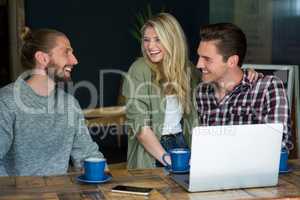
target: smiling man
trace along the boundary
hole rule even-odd
[[[84,122],[84,118],[79,105],[72,95],[68,94],[58,87],[58,83],[70,80],[73,67],[78,63],[68,39],[64,34],[55,30],[45,29],[40,29],[32,32],[28,31],[24,36],[24,43],[22,48],[21,57],[22,64],[30,70],[23,74],[14,82],[5,87],[0,90],[0,176],[30,176],[53,175],[63,174],[67,172],[70,155],[76,167],[80,168],[83,160],[89,157],[103,157],[102,153],[98,151],[98,145],[92,141]]]
[[[199,123],[206,126],[211,125],[253,124],[282,122],[284,126],[283,140],[282,143],[283,148],[288,148],[290,135],[290,123],[289,108],[286,93],[282,81],[278,78],[274,76],[269,76],[259,77],[257,81],[250,82],[245,72],[241,68],[246,52],[247,44],[246,37],[242,30],[233,24],[227,23],[221,23],[217,24],[213,24],[202,27],[200,31],[201,41],[198,50],[199,59],[196,67],[202,71],[202,83],[200,83],[196,94],[196,98],[198,106]]]

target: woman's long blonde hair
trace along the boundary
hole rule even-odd
[[[153,63],[148,57],[144,48],[143,37],[141,46],[143,55],[150,67],[154,75],[154,82],[163,88],[164,94],[176,94],[183,108],[184,113],[190,113],[190,72],[188,56],[188,50],[187,45],[186,38],[182,29],[180,25],[176,19],[171,15],[167,13],[160,13],[147,21],[141,29],[142,37],[147,27],[151,27],[155,30],[159,38],[162,45],[165,49],[165,54],[161,63]]]

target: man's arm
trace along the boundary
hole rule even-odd
[[[78,122],[79,123],[75,124],[76,128],[76,132],[71,153],[71,157],[73,161],[76,168],[81,168],[82,162],[87,158],[93,157],[104,158],[103,154],[99,151],[98,145],[94,142],[93,142],[88,130],[87,126],[86,128],[84,117],[80,108],[79,107],[80,111],[76,112]]]
[[[267,111],[266,120],[268,122],[278,122],[283,123],[283,131],[282,148],[291,148],[292,144],[290,140],[291,136],[290,112],[288,102],[287,96],[283,83],[280,79],[276,77],[272,77],[271,81],[268,87],[267,88],[265,100],[264,105],[268,106],[267,107]]]
[[[0,102],[0,176],[6,176],[8,175],[3,165],[4,164],[3,161],[4,156],[6,155],[10,148],[13,140],[13,121],[14,121],[12,113],[10,113],[9,109],[8,109],[6,104],[1,101]]]

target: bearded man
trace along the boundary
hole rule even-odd
[[[40,29],[33,31],[28,31],[24,34],[21,55],[21,61],[24,67],[30,68],[24,73],[14,82],[4,87],[0,91],[0,176],[44,176],[65,174],[68,169],[70,156],[72,159],[75,167],[81,168],[82,161],[86,158],[91,157],[103,158],[103,154],[99,152],[97,144],[92,141],[87,128],[84,123],[84,119],[81,108],[73,96],[67,93],[62,89],[57,87],[60,82],[70,80],[72,68],[79,63],[73,53],[73,50],[66,35],[58,31],[49,29]]]

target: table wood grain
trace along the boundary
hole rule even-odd
[[[27,177],[0,177],[0,199],[11,200],[36,200],[34,199],[43,200],[106,200],[110,199],[135,200],[147,199],[164,200],[174,199],[185,200],[203,200],[238,199],[293,199],[291,200],[300,199],[300,160],[291,160],[290,165],[294,170],[290,173],[279,175],[279,183],[277,187],[254,188],[248,189],[226,190],[207,192],[189,193],[184,190],[173,181],[164,170],[160,168],[154,169],[135,170],[117,169],[111,169],[113,178],[110,182],[103,184],[84,184],[77,181],[76,177],[80,174],[76,173],[71,173],[61,176]],[[111,188],[117,185],[126,185],[142,187],[149,187],[154,188],[148,197],[126,194],[112,193]]]

